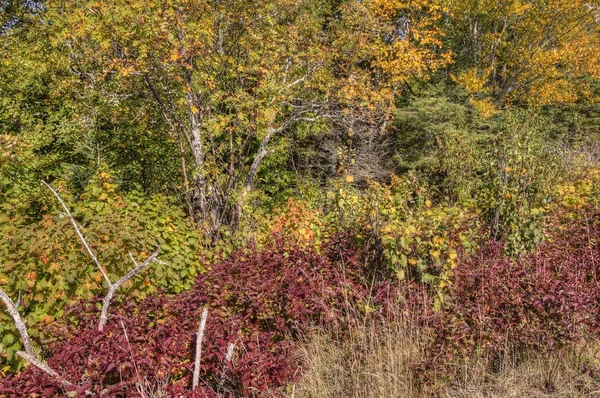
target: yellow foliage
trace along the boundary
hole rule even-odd
[[[469,68],[454,79],[466,89],[473,98],[488,98],[497,105],[509,105],[515,101],[537,104],[572,103],[587,96],[594,81],[600,79],[600,21],[591,9],[588,0],[562,0],[540,1],[509,0],[501,2],[489,0],[474,2],[470,0],[446,0],[453,29],[460,31],[460,35],[470,43],[469,47],[460,49]],[[491,107],[486,103],[474,102],[474,106],[484,115],[491,115]]]
[[[471,98],[470,101],[471,104],[484,119],[490,118],[497,114],[499,111],[489,98],[482,99],[482,100]]]

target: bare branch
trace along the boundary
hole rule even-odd
[[[99,331],[102,331],[107,321],[109,305],[118,287],[139,273],[152,262],[156,261],[157,257],[160,252],[160,247],[141,264],[137,264],[131,255],[130,255],[136,267],[130,271],[123,277],[113,284],[109,283],[109,290],[103,301],[103,305],[99,325]]]
[[[221,389],[225,381],[226,373],[228,370],[228,365],[232,358],[235,347],[235,343],[229,343],[228,346],[224,364],[223,365],[219,386],[219,389]]]
[[[62,377],[47,365],[37,359],[37,355],[34,350],[29,336],[27,330],[26,326],[23,321],[18,312],[16,304],[11,300],[4,290],[0,288],[0,298],[6,306],[10,315],[12,317],[16,327],[20,334],[26,352],[21,351],[17,351],[16,354],[33,365],[52,377],[57,379],[62,384],[67,387],[76,388],[76,386]]]
[[[68,387],[75,388],[77,387],[74,384],[68,381],[61,376],[47,365],[40,361],[33,355],[21,351],[17,351],[17,355],[30,363],[50,376],[55,378],[62,384]]]
[[[200,364],[202,348],[202,341],[208,314],[208,308],[204,308],[202,314],[196,341],[195,365],[194,367],[193,382],[192,391],[196,388],[199,382]]]
[[[19,314],[17,306],[6,293],[3,289],[0,288],[0,297],[6,306],[8,311],[11,316],[20,335],[25,349],[27,353],[32,356],[36,355],[32,345],[31,340],[28,334],[26,326],[23,321]]]
[[[70,220],[71,224],[72,224],[84,247],[102,274],[110,289],[112,285],[104,269],[99,262],[97,258],[86,241],[82,233],[80,228],[77,224],[74,218],[67,207],[64,202],[58,194],[49,184],[42,180],[42,182],[54,195],[60,203],[65,211]]]

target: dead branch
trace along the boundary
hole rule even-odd
[[[227,349],[226,356],[224,362],[219,385],[219,390],[221,390],[225,382],[226,372],[227,374],[229,362],[232,360],[233,354],[235,348],[235,344],[233,343],[229,343]]]
[[[28,334],[26,326],[21,318],[16,305],[6,293],[5,291],[0,288],[0,298],[4,303],[7,308],[8,312],[11,316],[20,335],[25,349],[27,353],[32,356],[36,355],[32,345],[31,340]]]
[[[80,228],[64,202],[57,192],[46,182],[42,180],[42,182],[53,194],[57,199],[65,211],[69,219],[81,241],[84,247],[102,274],[108,286],[108,292],[103,301],[103,305],[99,323],[98,330],[102,331],[107,321],[109,305],[118,287],[136,275],[152,262],[157,261],[157,257],[161,249],[159,248],[141,264],[138,265],[130,254],[131,258],[135,264],[135,268],[130,271],[123,277],[113,284],[110,280],[107,274],[88,244],[83,235]]]
[[[130,271],[124,276],[116,282],[114,284],[109,282],[109,288],[108,292],[103,301],[103,305],[98,330],[102,331],[107,321],[109,305],[117,289],[124,283],[139,273],[152,262],[156,261],[157,257],[160,252],[160,248],[156,248],[158,249],[151,255],[141,264],[137,264],[133,258],[131,257],[135,264],[135,268]]]
[[[24,359],[47,374],[56,379],[62,384],[67,387],[76,387],[75,385],[63,378],[55,371],[45,364],[37,359],[37,355],[34,350],[29,336],[27,330],[26,326],[21,318],[16,305],[6,293],[5,291],[0,288],[0,297],[6,306],[9,313],[13,319],[16,327],[20,334],[22,342],[25,348],[26,352],[21,351],[17,351],[16,355]]]
[[[40,361],[33,355],[21,351],[17,351],[17,355],[44,372],[50,376],[57,379],[60,383],[66,386],[71,388],[76,387],[74,384],[68,381],[61,376],[47,365]]]
[[[80,228],[77,224],[74,218],[67,207],[64,202],[58,194],[49,184],[42,180],[42,182],[53,194],[57,199],[65,211],[71,222],[84,247],[92,259],[99,269],[110,289],[111,283],[104,269],[100,264],[97,258],[86,241],[82,233]]]
[[[0,288],[0,297],[6,306],[6,308],[15,323],[15,325],[21,336],[21,340],[25,349],[28,355],[32,356],[36,355],[32,345],[29,337],[29,333],[27,333],[27,327],[23,321],[15,303],[8,296],[5,291]]]
[[[205,308],[202,313],[199,329],[197,334],[196,345],[195,364],[193,378],[193,382],[192,391],[196,388],[199,382],[200,364],[202,348],[202,341],[208,314],[208,308]]]

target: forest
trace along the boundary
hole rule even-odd
[[[524,397],[594,397],[600,389],[600,0],[1,0],[0,5],[0,398],[11,397]]]

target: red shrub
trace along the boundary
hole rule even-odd
[[[319,323],[343,331],[346,323],[358,320],[363,311],[386,318],[398,315],[417,320],[434,330],[430,361],[419,368],[422,372],[452,364],[452,360],[478,352],[492,356],[513,348],[549,350],[599,333],[600,288],[597,281],[597,266],[600,262],[600,215],[569,226],[561,236],[540,246],[536,253],[517,260],[507,259],[500,245],[492,243],[473,256],[462,257],[456,269],[453,288],[447,295],[444,308],[434,315],[427,287],[411,282],[400,284],[388,281],[371,286],[361,283],[360,255],[340,238],[328,243],[329,250],[322,255],[299,248],[287,250],[280,241],[259,252],[251,247],[234,253],[231,258],[198,277],[194,288],[176,296],[157,295],[138,304],[129,302],[114,306],[112,316],[103,333],[96,332],[99,302],[82,303],[69,312],[79,320],[78,325],[70,325],[58,333],[61,340],[50,348],[49,365],[78,386],[82,395],[86,391],[107,396],[139,396],[136,385],[162,383],[170,396],[210,397],[219,394],[234,396],[253,396],[293,381],[299,375],[302,364],[295,350],[294,337],[304,332],[309,325]],[[0,381],[0,395],[49,397],[62,395],[63,388],[32,366],[25,371]],[[204,306],[210,307],[203,347],[200,386],[194,393],[190,392],[196,332]],[[236,347],[233,359],[225,368],[225,353],[230,342]]]
[[[95,394],[105,391],[106,396],[137,396],[136,383],[147,381],[152,384],[169,378],[167,389],[171,395],[181,396],[190,390],[196,333],[203,306],[209,306],[209,312],[202,353],[201,383],[194,396],[214,396],[216,392],[247,396],[256,394],[270,387],[280,386],[296,377],[301,364],[291,345],[293,337],[315,321],[337,326],[345,319],[346,311],[355,309],[368,292],[358,281],[357,257],[347,246],[340,250],[340,242],[332,242],[329,255],[321,255],[298,248],[285,252],[281,243],[260,252],[251,248],[238,251],[227,261],[217,265],[198,278],[193,289],[173,297],[158,295],[137,304],[126,302],[112,310],[113,316],[102,333],[96,331],[98,316],[97,303],[81,304],[70,311],[80,320],[78,326],[62,332],[63,340],[51,348],[48,364],[68,380]],[[19,375],[4,379],[0,392],[24,396],[58,396],[63,388],[31,366]],[[224,372],[224,356],[229,343],[236,344],[234,359]],[[338,266],[340,253],[347,253],[344,270]]]
[[[568,227],[561,236],[540,246],[536,252],[517,260],[507,258],[499,244],[492,243],[477,254],[462,260],[456,269],[454,289],[448,298],[447,307],[438,315],[434,362],[445,362],[457,356],[471,355],[478,348],[480,353],[494,355],[509,349],[524,347],[535,349],[539,351],[550,350],[598,333],[598,323],[600,291],[597,278],[598,266],[600,262],[600,249],[597,243],[600,237],[599,218],[595,217],[596,223],[586,224],[582,221]]]

